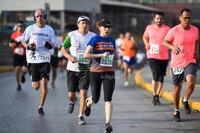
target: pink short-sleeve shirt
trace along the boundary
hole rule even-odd
[[[154,25],[156,24],[152,24],[147,26],[144,33],[144,37],[145,37],[149,39],[150,49],[146,50],[147,58],[148,59],[152,58],[154,59],[163,60],[167,60],[169,58],[168,55],[168,49],[162,46],[161,44],[165,36],[168,32],[171,29],[167,26],[162,24],[160,28],[156,28]]]
[[[190,63],[196,63],[196,60],[194,56],[195,50],[195,43],[198,39],[198,28],[191,25],[189,30],[184,30],[180,24],[171,29],[168,33],[165,38],[166,40],[172,42],[172,45],[179,47],[179,48],[181,51],[177,56],[172,50],[171,55],[171,67],[174,68],[184,68]]]

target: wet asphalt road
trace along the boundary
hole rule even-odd
[[[26,82],[22,86],[23,91],[19,92],[16,91],[16,82],[14,76],[14,72],[5,72],[0,74],[0,133],[103,133],[104,129],[105,121],[104,109],[103,94],[102,92],[101,98],[98,104],[92,106],[92,112],[90,117],[85,117],[87,125],[77,125],[79,104],[75,104],[75,109],[72,115],[67,114],[66,108],[69,102],[67,98],[66,77],[62,78],[60,73],[58,73],[58,77],[56,81],[56,89],[51,89],[49,81],[49,89],[44,109],[45,113],[46,113],[44,117],[37,117],[37,110],[40,99],[40,90],[36,91],[32,89],[30,79],[28,75],[26,75]],[[150,93],[134,85],[132,76],[130,80],[132,84],[128,87],[124,87],[124,77],[122,73],[117,70],[115,74],[116,78],[116,86],[113,98],[114,109],[111,123],[113,127],[113,133],[184,133],[182,132],[191,133],[200,133],[200,113],[196,112],[191,112],[193,113],[187,116],[181,108],[181,114],[182,122],[177,123],[173,121],[172,113],[173,111],[173,105],[165,100],[161,99],[161,106],[154,106],[151,104],[152,96]],[[90,89],[88,95],[91,95]]]

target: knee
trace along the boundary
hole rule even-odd
[[[163,76],[159,77],[159,80],[158,81],[162,83],[164,82],[164,77]]]
[[[95,104],[97,104],[99,100],[99,98],[95,98],[95,100],[92,96],[92,102]]]
[[[158,81],[159,81],[160,76],[157,74],[153,74],[153,80],[157,82]]]
[[[37,90],[41,87],[37,85],[33,85],[33,87],[36,91]]]

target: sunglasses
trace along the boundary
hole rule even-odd
[[[24,25],[18,25],[18,27],[24,27]]]

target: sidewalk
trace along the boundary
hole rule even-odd
[[[151,81],[152,79],[152,74],[149,68],[144,68],[140,70],[135,74],[135,78],[134,79],[136,84],[141,87],[151,92],[152,93]],[[163,90],[161,92],[160,96],[167,100],[168,101],[173,102],[172,91],[173,91],[172,78],[170,75],[170,69],[168,68],[165,79],[164,78],[164,83]],[[196,84],[197,82],[195,89],[190,98],[189,104],[191,108],[191,109],[195,110],[200,111],[200,84],[197,83],[200,83],[200,71],[198,71],[197,73],[197,77]],[[181,93],[180,103],[180,107],[183,107],[182,102],[181,104],[182,98],[182,96],[184,96],[186,85],[186,84],[184,81]]]

